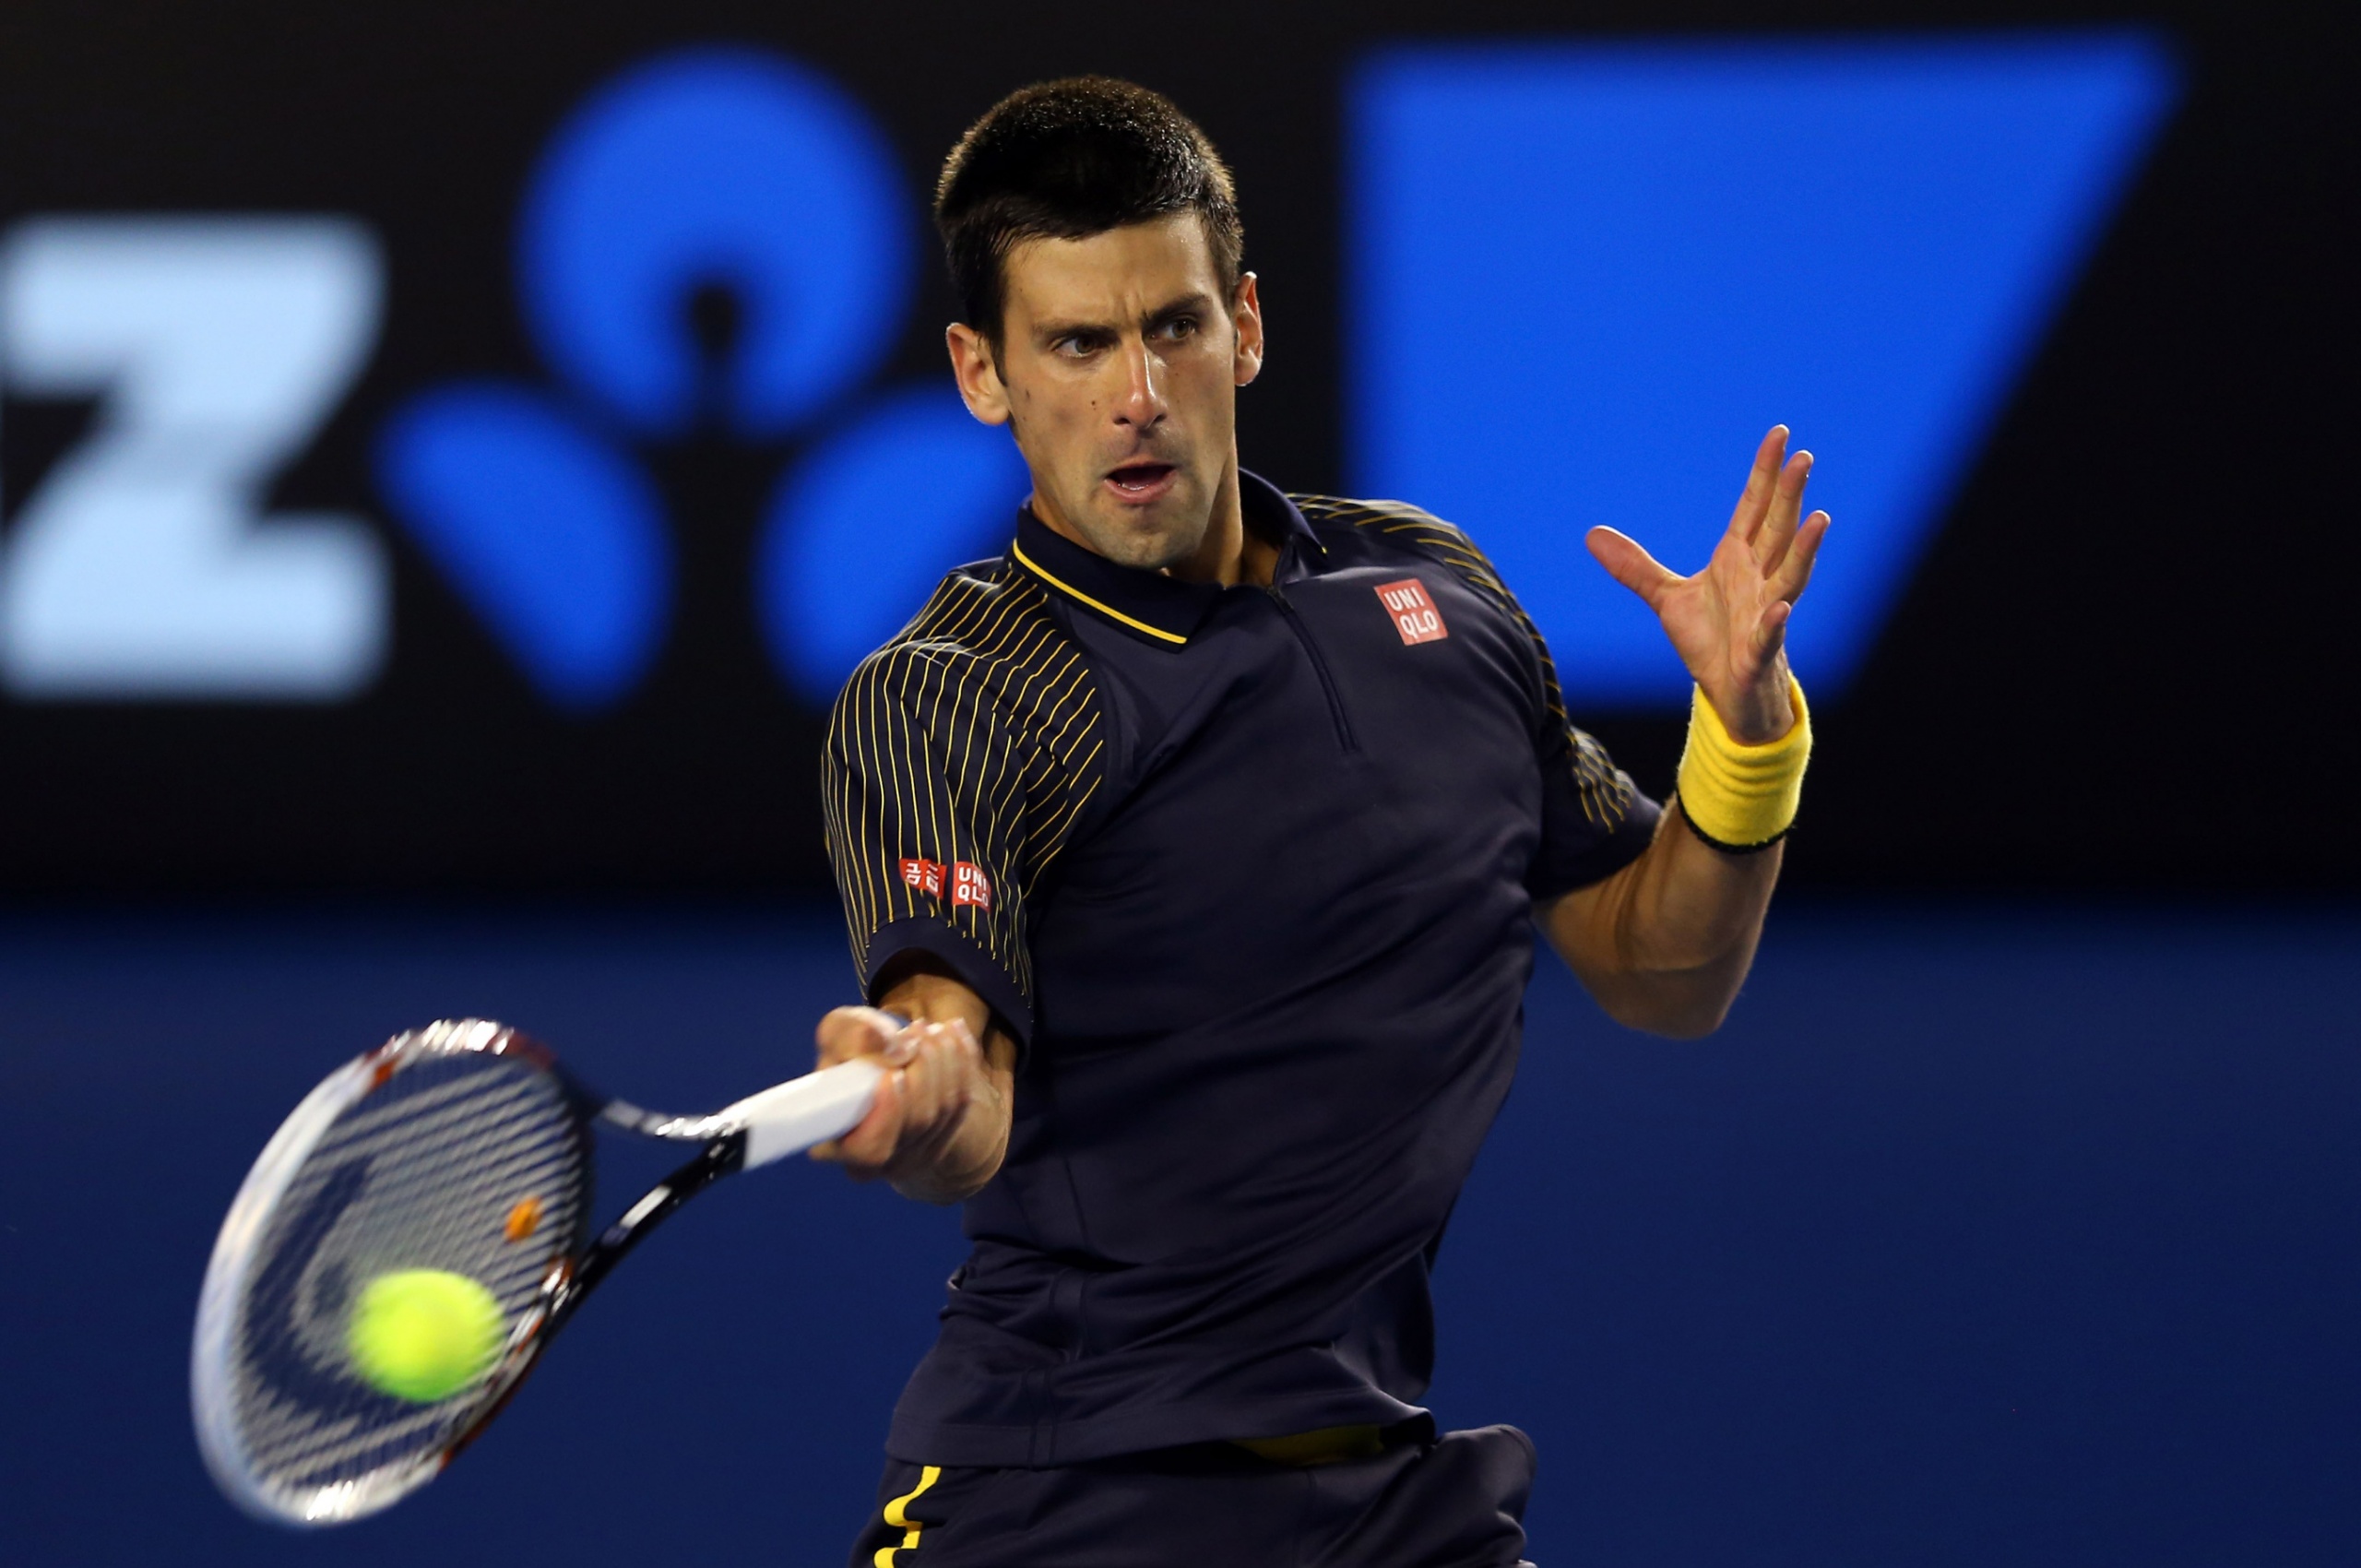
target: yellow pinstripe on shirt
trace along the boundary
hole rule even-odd
[[[836,704],[824,756],[824,808],[827,845],[848,918],[855,958],[866,975],[868,948],[878,932],[895,921],[921,916],[942,919],[1000,968],[1017,995],[1030,1004],[1033,979],[1022,939],[1026,893],[1063,847],[1076,819],[1098,788],[1104,736],[1097,687],[1082,657],[1051,617],[1044,587],[1005,561],[950,575],[904,630],[855,671]],[[991,891],[989,904],[955,902],[949,884],[933,890],[902,873],[905,861],[980,867]]]

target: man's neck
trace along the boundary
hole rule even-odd
[[[1216,583],[1226,588],[1243,582],[1265,584],[1272,580],[1276,552],[1261,543],[1244,526],[1241,489],[1234,449],[1224,469],[1204,539],[1196,553],[1164,569],[1164,574],[1180,581]]]

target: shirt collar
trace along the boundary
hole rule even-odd
[[[1104,558],[1052,531],[1026,506],[1020,512],[1012,552],[1018,564],[1052,589],[1154,644],[1176,648],[1185,645],[1225,590],[1219,584],[1184,582],[1157,572],[1124,566]],[[1302,556],[1322,548],[1301,513],[1285,494],[1257,475],[1240,469],[1241,505],[1249,529],[1265,539],[1276,539],[1282,547],[1276,579],[1288,582],[1304,575]]]

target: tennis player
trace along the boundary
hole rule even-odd
[[[1411,505],[1286,493],[1240,467],[1234,403],[1264,362],[1264,326],[1228,172],[1197,126],[1152,91],[1092,77],[1027,88],[991,108],[950,153],[935,208],[965,317],[946,333],[954,375],[973,415],[1011,429],[1032,481],[1005,555],[950,573],[903,633],[860,665],[836,704],[825,765],[828,842],[870,1006],[835,1010],[818,1027],[821,1062],[877,1056],[893,1069],[871,1115],[823,1155],[925,1202],[964,1202],[972,1253],[950,1282],[939,1336],[895,1411],[878,1508],[854,1550],[858,1568],[1516,1564],[1534,1453],[1513,1427],[1439,1433],[1424,1410],[1435,1339],[1428,1281],[1453,1201],[1512,1081],[1536,925],[1614,1019],[1679,1038],[1714,1029],[1749,970],[1809,748],[1809,719],[1782,644],[1828,518],[1799,516],[1809,459],[1772,431],[1709,564],[1684,578],[1612,529],[1591,530],[1591,552],[1655,610],[1698,688],[1676,801],[1659,809],[1567,718],[1548,649],[1489,561],[1463,532]],[[1531,317],[1470,309],[1471,332]]]

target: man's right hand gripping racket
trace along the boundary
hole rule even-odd
[[[593,1093],[562,1069],[548,1049],[495,1023],[457,1019],[400,1035],[333,1073],[287,1118],[249,1172],[220,1230],[202,1289],[192,1352],[192,1397],[198,1441],[213,1476],[233,1502],[264,1518],[308,1526],[344,1522],[381,1510],[427,1482],[496,1415],[559,1330],[615,1263],[683,1202],[721,1177],[796,1153],[851,1130],[868,1111],[883,1073],[870,1061],[848,1062],[765,1090],[706,1117],[664,1117]],[[480,1310],[486,1352],[468,1361],[455,1386],[391,1392],[356,1362],[354,1323],[373,1282],[431,1271]],[[595,1236],[590,1232],[594,1124],[698,1146],[700,1151]]]

